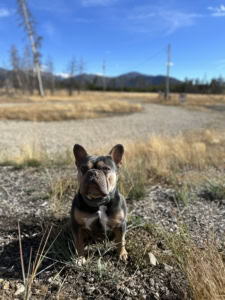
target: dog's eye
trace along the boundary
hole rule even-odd
[[[86,166],[82,166],[81,168],[81,172],[84,173],[88,170],[88,167]]]
[[[104,168],[103,166],[103,171],[105,172],[109,172],[111,169],[110,168],[105,166]]]

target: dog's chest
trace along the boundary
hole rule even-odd
[[[99,221],[104,231],[105,231],[109,230],[108,225],[108,217],[106,213],[106,207],[104,206],[100,206],[99,210],[94,214],[84,219],[85,228],[89,230],[93,230],[92,229],[93,224]]]

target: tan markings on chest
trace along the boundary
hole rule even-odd
[[[124,219],[124,213],[122,209],[113,215],[109,217],[106,213],[106,207],[104,206],[100,206],[99,210],[95,213],[93,214],[89,214],[81,211],[77,209],[75,211],[75,219],[79,225],[89,230],[91,230],[91,226],[98,218],[104,230],[105,231],[110,230],[116,227],[119,227],[121,223]]]
[[[76,222],[83,227],[86,227],[84,228],[90,229],[91,224],[98,218],[98,214],[97,213],[93,214],[86,213],[81,211],[77,209],[76,208],[74,215]]]
[[[120,210],[110,217],[108,221],[108,226],[112,228],[119,227],[125,218],[125,215],[123,210],[121,208]]]
[[[91,226],[95,221],[99,219],[100,223],[101,223],[104,230],[107,231],[108,229],[107,222],[108,224],[108,218],[106,214],[106,207],[102,206],[100,206],[99,210],[95,213],[94,214],[90,214],[83,212],[77,209],[75,211],[75,219],[79,225],[80,225],[86,229],[91,230]]]

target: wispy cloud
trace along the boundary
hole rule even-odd
[[[81,4],[86,7],[91,6],[105,6],[110,5],[116,2],[116,0],[81,0]]]
[[[136,32],[145,33],[152,33],[161,32],[166,34],[170,34],[182,27],[191,26],[195,24],[197,19],[198,19],[204,16],[198,14],[192,13],[183,12],[181,11],[168,9],[167,7],[146,6],[144,7],[139,7],[132,11],[128,17],[126,22],[131,30]]]
[[[218,7],[208,7],[208,10],[212,11],[211,12],[211,16],[216,17],[220,17],[225,16],[225,5],[222,4]]]
[[[0,8],[0,17],[7,17],[11,15],[13,13],[11,11],[5,8]]]

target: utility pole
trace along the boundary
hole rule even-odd
[[[167,101],[169,100],[169,96],[170,90],[169,91],[170,85],[169,87],[170,82],[169,80],[170,72],[171,60],[170,62],[171,56],[171,46],[172,45],[168,44],[168,51],[167,66],[166,84],[165,96],[165,100]]]
[[[19,12],[24,21],[25,24],[24,24],[28,34],[30,41],[33,54],[34,62],[34,66],[36,71],[39,87],[39,92],[42,98],[43,96],[44,98],[44,93],[41,75],[41,73],[39,61],[39,53],[37,49],[37,44],[39,41],[39,37],[36,36],[33,28],[31,19],[32,17],[30,12],[27,7],[26,0],[17,0],[17,1],[19,8]]]
[[[102,68],[103,70],[103,91],[106,91],[106,63],[104,60]]]

